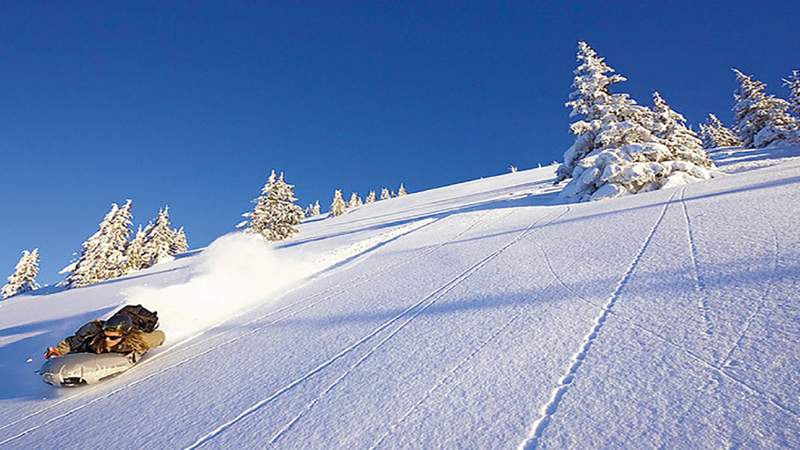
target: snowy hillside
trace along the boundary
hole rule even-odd
[[[367,205],[334,219],[313,218],[302,225],[298,237],[272,248],[256,238],[235,233],[221,237],[208,248],[133,275],[84,288],[61,291],[45,289],[0,303],[0,448],[83,448],[95,446],[133,448],[560,448],[628,447],[633,448],[800,448],[800,226],[800,146],[780,149],[718,150],[714,159],[730,174],[701,183],[600,202],[560,204],[552,166],[473,181]],[[52,389],[36,376],[45,349],[90,319],[107,315],[128,301],[159,310],[168,343],[126,374],[96,386],[73,389]]]

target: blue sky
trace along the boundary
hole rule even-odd
[[[11,273],[22,249],[38,247],[42,255],[40,281],[50,284],[113,203],[133,199],[135,223],[147,223],[162,205],[170,205],[174,225],[185,225],[191,247],[203,246],[233,228],[259,191],[272,167],[285,171],[303,205],[318,199],[326,207],[335,188],[363,192],[404,182],[411,192],[505,172],[510,163],[525,168],[559,159],[570,143],[568,110],[562,106],[570,89],[577,40],[587,40],[615,69],[630,79],[617,89],[648,105],[654,88],[694,124],[713,111],[729,123],[735,79],[729,68],[736,67],[766,82],[773,93],[787,96],[779,80],[800,67],[800,48],[796,20],[800,15],[800,2],[678,2],[188,2],[19,2],[0,5],[0,189],[6,213],[0,224],[0,277]]]

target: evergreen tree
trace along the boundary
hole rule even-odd
[[[180,229],[173,230],[174,234],[173,243],[171,249],[172,256],[187,252],[189,248],[188,241],[183,227],[178,228]]]
[[[370,191],[366,199],[366,203],[368,204],[373,203],[376,201],[376,195],[375,191]]]
[[[2,300],[18,294],[34,290],[40,288],[35,279],[38,274],[39,268],[39,257],[38,248],[31,251],[24,250],[18,262],[12,275],[8,277],[8,283],[3,286],[1,292]]]
[[[101,223],[98,231],[83,243],[80,257],[74,262],[62,270],[60,273],[70,272],[66,279],[60,284],[71,288],[85,286],[122,275],[127,272],[127,264],[125,258],[131,221],[131,202],[129,199],[121,209],[115,203]]]
[[[688,161],[709,168],[713,166],[713,162],[707,153],[703,150],[702,142],[694,131],[685,126],[686,120],[683,116],[672,109],[657,91],[653,95],[654,105],[653,110],[654,114],[653,133],[671,152],[670,159],[675,160]]]
[[[618,74],[585,42],[579,42],[577,58],[580,64],[574,72],[573,90],[570,94],[566,106],[571,108],[570,117],[583,117],[571,125],[570,129],[576,137],[575,142],[564,154],[564,162],[557,170],[557,182],[577,175],[574,172],[577,163],[592,152],[609,148],[618,148],[629,144],[655,141],[646,125],[652,121],[652,114],[648,108],[639,106],[626,94],[610,92],[610,86],[626,80],[623,76]]]
[[[299,231],[295,228],[304,218],[303,208],[295,204],[297,200],[294,194],[294,186],[286,183],[283,172],[278,178],[273,170],[259,197],[255,201],[256,205],[253,211],[242,215],[249,219],[247,232],[259,233],[272,242],[289,238]]]
[[[733,146],[740,146],[741,142],[735,134],[729,129],[713,114],[710,114],[705,124],[700,124],[701,133],[701,137],[704,149]]]
[[[174,242],[175,234],[170,224],[169,215],[169,209],[166,205],[159,213],[152,225],[148,225],[148,230],[145,236],[144,250],[145,264],[145,268],[150,267],[161,262],[172,260],[174,256],[172,252]]]
[[[357,193],[358,192],[352,192],[351,195],[350,199],[347,206],[349,208],[355,208],[359,206],[359,197]]]
[[[800,117],[800,70],[794,70],[791,75],[788,79],[784,79],[785,84],[788,88],[790,92],[790,101],[793,110],[796,116]]]
[[[388,189],[384,187],[381,191],[380,200],[386,200],[392,198]]]
[[[343,198],[341,190],[336,189],[333,200],[330,208],[330,217],[336,217],[341,215],[346,212],[346,204]]]
[[[596,200],[649,191],[710,178],[713,165],[703,150],[695,134],[685,126],[685,119],[669,107],[658,94],[654,95],[655,104],[653,109],[638,105],[626,94],[612,94],[609,89],[613,84],[626,80],[621,76],[613,74],[613,70],[586,43],[579,43],[578,59],[580,64],[576,71],[570,100],[566,105],[572,108],[571,115],[582,117],[570,127],[576,136],[575,143],[564,153],[564,163],[559,167],[557,180],[573,178],[560,194],[566,199]]]
[[[150,259],[145,253],[145,249],[146,237],[150,232],[152,225],[151,223],[144,231],[140,225],[137,231],[134,238],[127,247],[126,254],[126,259],[127,273],[137,271],[146,268],[150,260]]]
[[[309,204],[305,211],[305,216],[308,217],[313,217],[321,214],[320,208],[319,201],[314,202],[316,203]]]
[[[397,196],[403,196],[407,195],[407,192],[405,187],[403,183],[401,183],[399,188]]]
[[[99,277],[105,280],[115,278],[125,274],[127,272],[126,251],[129,244],[129,237],[131,233],[132,219],[132,200],[127,200],[125,204],[117,211],[107,232],[107,247],[103,272],[99,274]]]
[[[760,148],[778,142],[791,140],[795,135],[798,123],[787,113],[790,106],[786,101],[765,93],[766,85],[762,82],[742,73],[738,69],[733,69],[740,85],[734,94],[736,102],[734,107],[735,121],[734,130],[744,146],[749,147],[753,146]]]

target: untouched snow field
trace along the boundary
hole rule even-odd
[[[559,204],[553,166],[482,179],[364,206],[336,219],[312,218],[302,225],[299,237],[272,247],[253,237],[235,233],[221,237],[206,249],[129,276],[90,287],[65,291],[47,288],[0,303],[0,448],[83,448],[96,446],[139,449],[182,448],[684,448],[800,448],[800,147],[765,150],[718,149],[714,157],[729,175],[693,185],[587,204]],[[158,310],[169,341],[124,375],[95,386],[72,389],[49,388],[36,374],[44,349],[92,318],[106,316],[128,301]]]

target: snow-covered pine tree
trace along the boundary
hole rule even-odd
[[[373,203],[376,201],[376,195],[375,191],[370,191],[366,199],[366,203],[368,204]]]
[[[123,275],[127,272],[126,251],[129,244],[129,238],[131,233],[132,219],[132,200],[127,200],[125,204],[117,211],[107,232],[107,247],[105,261],[104,273],[100,274],[101,279],[111,279]]]
[[[173,255],[172,250],[174,242],[175,234],[170,224],[169,215],[169,208],[166,206],[160,210],[154,222],[148,226],[148,231],[145,236],[144,251],[145,261],[144,268],[150,267],[156,264],[173,259]]]
[[[791,75],[788,79],[784,79],[785,84],[788,88],[790,92],[790,98],[789,100],[792,106],[792,108],[796,116],[800,117],[800,70],[794,70]]]
[[[407,192],[405,187],[403,183],[401,183],[397,194],[398,197],[407,195]]]
[[[358,201],[359,203],[359,197],[357,193],[358,192],[352,192],[351,195],[350,199],[348,203],[347,207],[351,209],[359,206]]]
[[[145,253],[146,236],[150,233],[150,229],[153,227],[151,223],[148,227],[143,230],[141,226],[139,226],[134,238],[127,247],[126,252],[126,263],[127,273],[138,271],[146,267],[150,260],[150,259]]]
[[[710,114],[705,124],[700,124],[701,134],[701,139],[703,143],[703,148],[706,149],[741,145],[741,142],[733,131],[728,128],[713,114]]]
[[[518,172],[518,167],[512,164],[512,165],[509,166],[510,173],[514,173]]]
[[[576,137],[575,142],[564,154],[564,161],[557,171],[557,182],[575,176],[576,164],[594,150],[620,147],[625,144],[645,142],[652,140],[649,131],[641,125],[649,120],[650,113],[648,109],[639,106],[626,94],[610,92],[610,87],[627,79],[616,73],[586,42],[579,42],[577,57],[580,64],[574,72],[573,88],[566,106],[571,108],[570,117],[580,116],[583,118],[570,125],[570,129]]]
[[[24,250],[18,262],[12,275],[8,277],[8,283],[3,286],[1,292],[2,300],[18,294],[34,290],[40,288],[35,278],[38,274],[39,268],[39,257],[38,248],[31,251]]]
[[[685,126],[685,119],[669,107],[659,95],[655,95],[654,110],[639,105],[626,94],[612,94],[608,87],[626,79],[615,73],[587,44],[580,42],[578,53],[579,66],[576,70],[572,92],[566,105],[572,108],[571,116],[582,116],[570,127],[576,138],[575,143],[564,153],[564,162],[558,169],[558,180],[573,178],[560,194],[566,198],[581,200],[595,200],[657,189],[710,178],[712,164],[694,133]]]
[[[346,204],[343,198],[341,190],[336,189],[332,203],[330,207],[330,217],[336,217],[341,215],[346,212]]]
[[[766,84],[733,68],[740,86],[734,93],[735,105],[733,109],[735,117],[734,130],[744,146],[761,148],[772,144],[794,140],[798,126],[796,120],[788,114],[789,103],[784,100],[765,93]]]
[[[78,259],[62,270],[60,274],[70,272],[67,278],[59,284],[70,288],[86,286],[92,284],[124,274],[127,270],[125,255],[130,232],[131,216],[131,201],[129,199],[121,209],[117,204],[113,204],[111,209],[100,224],[99,230],[83,243],[81,254]]]
[[[189,248],[188,241],[183,227],[173,230],[174,234],[173,243],[171,249],[172,256],[187,252]]]
[[[321,214],[321,209],[319,201],[318,200],[311,206],[311,210],[312,216],[317,216]]]
[[[270,241],[278,241],[291,237],[299,231],[294,227],[299,224],[305,216],[303,209],[296,204],[297,199],[294,194],[294,186],[287,183],[282,172],[278,178],[273,170],[259,197],[255,201],[256,205],[253,211],[242,215],[250,219],[247,223],[247,231],[260,234]]]
[[[686,119],[671,108],[658,92],[653,92],[653,99],[654,103],[653,110],[654,114],[653,133],[672,153],[671,159],[690,162],[710,169],[714,164],[702,145],[702,141],[698,138],[696,133],[685,125]]]
[[[382,188],[380,196],[380,200],[386,200],[392,198],[388,189],[384,187],[385,188]]]

